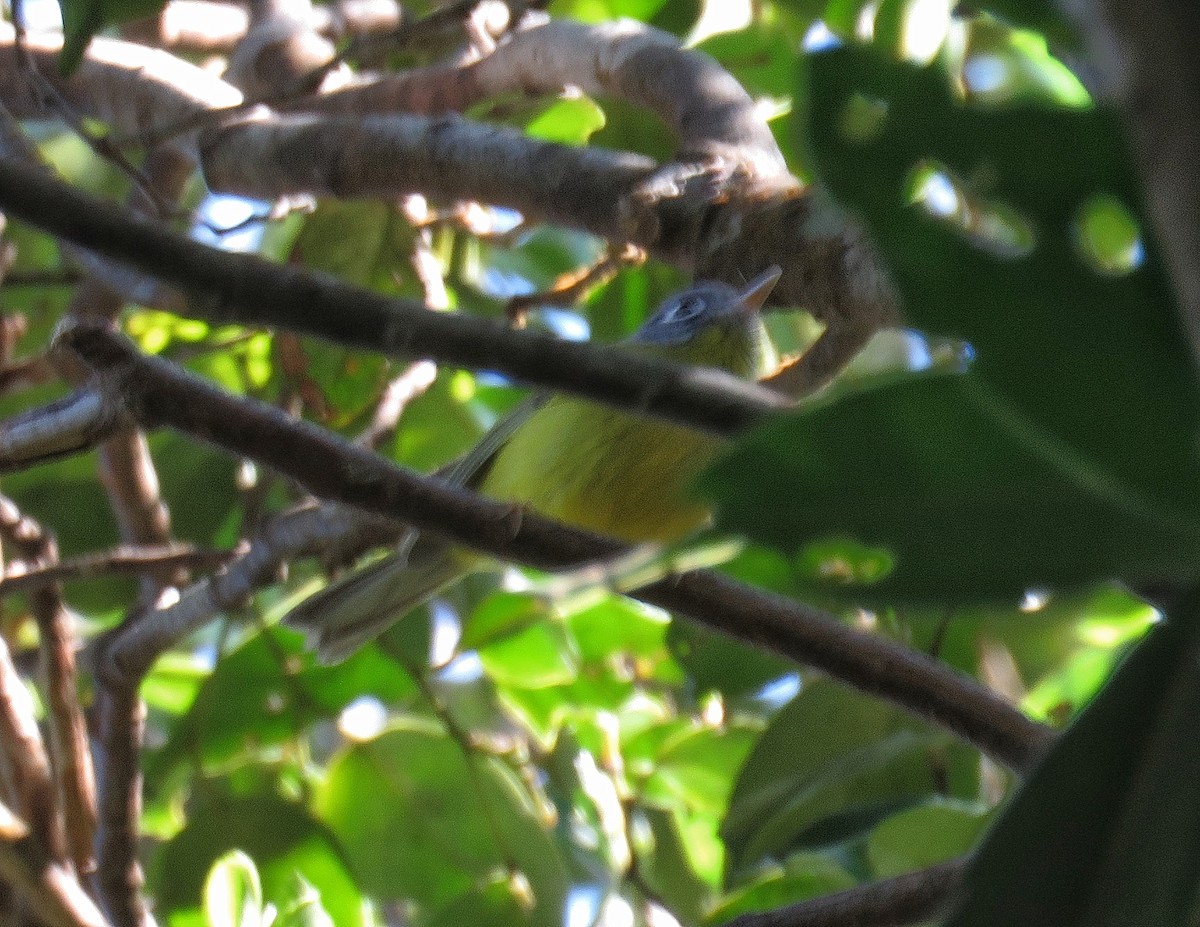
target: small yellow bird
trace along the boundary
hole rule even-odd
[[[676,541],[706,522],[709,508],[687,496],[688,484],[722,447],[718,438],[683,427],[638,416],[567,395],[533,396],[496,425],[445,477],[454,484],[470,486],[486,496],[521,504],[552,518],[633,543]],[[284,621],[308,633],[323,660],[340,660],[443,587],[485,561],[438,537],[413,535],[398,551],[334,583],[302,602]],[[628,343],[631,349],[684,363],[721,368],[746,379],[762,373],[767,357],[766,335],[758,312],[782,273],[772,266],[739,290],[719,282],[700,283],[665,300]]]

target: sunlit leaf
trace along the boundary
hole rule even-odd
[[[458,898],[489,873],[512,862],[517,865],[531,884],[542,924],[558,916],[565,885],[561,863],[540,818],[537,801],[509,768],[498,760],[475,752],[465,755],[461,746],[431,726],[415,722],[393,727],[375,740],[350,747],[336,757],[316,798],[317,813],[339,837],[359,881],[368,892],[382,899],[411,898],[437,908]]]
[[[156,853],[148,877],[161,913],[200,907],[202,892],[212,864],[232,850],[239,850],[254,864],[262,885],[262,900],[283,908],[295,901],[297,872],[321,894],[321,905],[340,927],[366,927],[361,897],[331,833],[300,806],[262,788],[241,793],[224,782],[206,783],[192,804],[188,825]]]
[[[218,859],[211,869],[204,887],[204,911],[209,927],[260,927],[264,918],[262,888],[257,870],[252,860],[243,852],[235,850]]]

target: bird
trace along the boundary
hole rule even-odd
[[[710,518],[709,507],[687,494],[690,482],[724,445],[719,437],[567,395],[538,393],[526,400],[485,434],[476,447],[443,471],[442,478],[453,485],[470,487],[484,495],[526,507],[551,518],[635,544],[675,542],[704,525]],[[489,562],[438,536],[410,532],[395,551],[309,596],[282,619],[285,624],[303,631],[323,662],[338,662],[461,576]],[[687,364],[716,367],[748,380],[762,374],[771,354],[759,312],[782,273],[774,265],[738,288],[715,280],[698,283],[665,299],[625,344],[631,350]]]

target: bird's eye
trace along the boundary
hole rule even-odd
[[[705,304],[702,298],[692,295],[684,295],[664,310],[661,321],[668,323],[682,322],[694,318],[703,311]]]

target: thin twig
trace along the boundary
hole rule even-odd
[[[199,549],[189,544],[172,544],[164,546],[123,545],[109,550],[80,556],[59,563],[49,564],[40,559],[28,564],[9,565],[0,581],[0,598],[22,591],[68,580],[178,569],[197,570],[212,570],[225,564],[236,555],[236,551]]]
[[[629,266],[640,266],[647,258],[644,250],[632,244],[626,244],[619,248],[608,250],[593,264],[562,275],[555,280],[549,290],[515,296],[509,299],[505,311],[506,316],[516,322],[522,321],[528,310],[539,305],[571,306],[579,302],[593,289],[609,281],[622,269]]]
[[[25,819],[39,842],[56,862],[66,865],[68,860],[61,816],[54,792],[54,783],[44,744],[34,716],[31,698],[12,662],[7,644],[0,638],[0,782],[3,786],[5,803],[12,806]]]
[[[547,570],[611,559],[626,550],[620,543],[407,471],[306,422],[292,420],[273,407],[242,397],[234,397],[160,359],[141,355],[128,340],[99,327],[80,326],[63,333],[61,340],[122,392],[131,414],[146,425],[168,425],[270,466],[298,480],[309,492],[388,516],[497,557]],[[880,637],[853,630],[827,613],[707,571],[691,571],[643,587],[634,596],[818,668],[862,690],[889,700],[952,731],[1012,768],[1026,770],[1054,735],[972,680],[925,656]],[[151,612],[113,643],[112,657],[126,672],[139,673],[174,639],[175,629],[157,624]]]
[[[41,924],[51,927],[108,927],[108,923],[69,871],[59,864],[46,859],[44,851],[32,836],[26,824],[14,815],[10,809],[0,803],[0,880],[14,887],[28,902]]]
[[[47,708],[54,776],[67,846],[76,871],[82,878],[94,869],[93,846],[96,824],[95,780],[86,725],[79,703],[75,660],[76,638],[57,583],[43,581],[30,595],[30,607],[38,626],[40,667]],[[58,555],[56,541],[33,520],[22,515],[11,501],[0,496],[0,525],[24,560],[36,564],[43,570],[53,571],[57,565]]]

